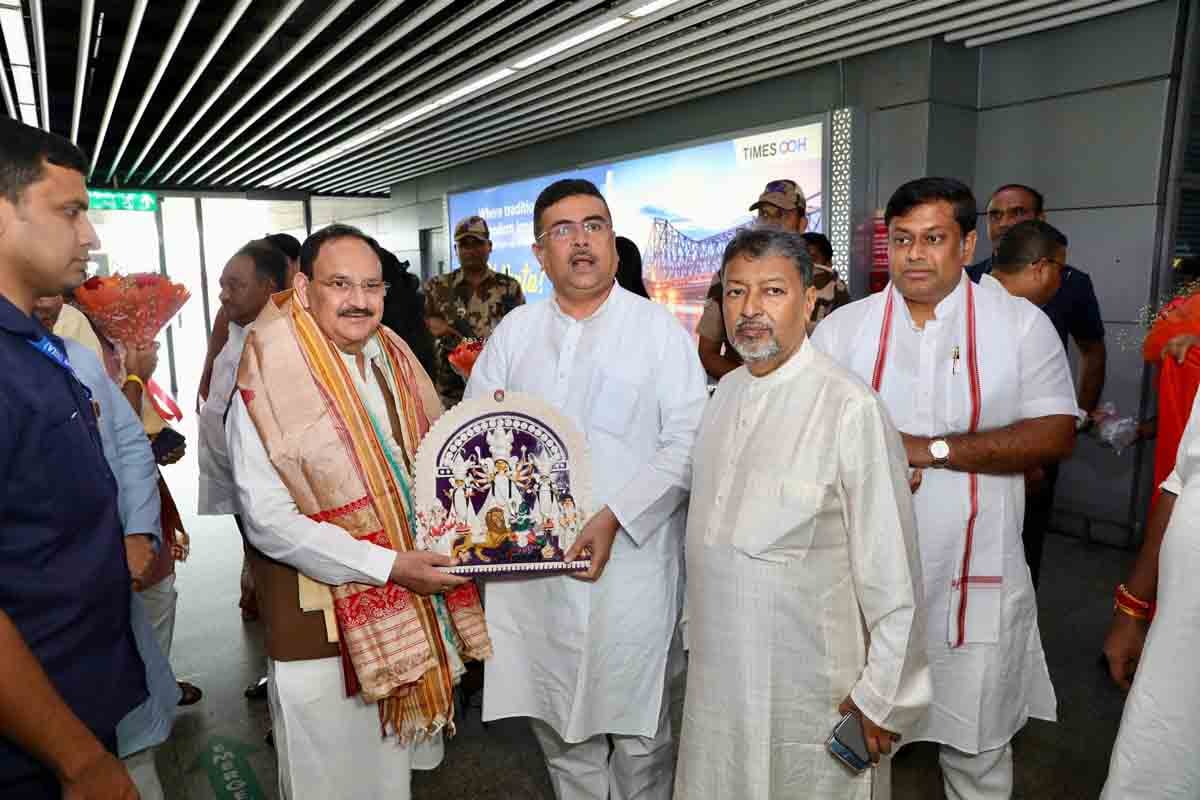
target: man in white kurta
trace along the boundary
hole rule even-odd
[[[555,297],[515,309],[499,324],[473,368],[465,398],[485,396],[500,388],[537,395],[558,408],[586,434],[591,460],[593,515],[576,544],[596,541],[593,570],[603,569],[594,583],[564,576],[492,581],[486,586],[485,609],[495,654],[486,663],[483,719],[531,716],[559,800],[578,798],[670,798],[673,754],[666,698],[668,662],[683,599],[681,559],[691,448],[706,396],[704,376],[691,338],[668,310],[615,285],[616,253],[607,205],[591,183],[571,181],[549,186],[535,206],[536,252],[555,288]],[[597,530],[614,516],[606,537],[612,555],[605,566],[606,543],[596,540]]]
[[[804,334],[816,291],[811,285],[812,267],[802,238],[786,233],[757,231],[740,234],[726,249],[723,284],[728,335],[746,365],[726,375],[707,406],[693,455],[694,475],[688,518],[687,562],[690,599],[690,662],[675,796],[677,800],[886,797],[889,788],[888,761],[856,775],[832,757],[824,744],[850,699],[876,737],[876,751],[891,749],[891,733],[905,735],[927,707],[931,693],[924,645],[919,554],[903,445],[879,399],[865,384],[811,345]],[[747,331],[755,326],[765,344],[756,347]]]
[[[1134,598],[1154,605],[1153,624],[1116,608],[1105,648],[1114,678],[1128,688],[1129,673],[1136,669],[1113,750],[1102,800],[1189,800],[1200,795],[1200,766],[1195,757],[1195,743],[1200,735],[1200,686],[1196,666],[1200,650],[1200,595],[1195,578],[1200,567],[1200,538],[1197,534],[1197,521],[1200,517],[1200,394],[1196,395],[1181,441],[1174,470],[1161,485],[1162,491],[1152,511],[1138,559],[1124,587]]]
[[[1030,717],[1056,720],[1056,703],[1038,631],[1035,596],[1021,541],[1024,470],[1067,458],[1072,447],[1076,405],[1066,355],[1047,316],[1028,301],[1012,296],[987,275],[976,287],[962,271],[974,252],[975,201],[968,188],[955,180],[928,178],[905,184],[893,195],[887,211],[891,284],[879,293],[834,312],[815,329],[813,344],[876,388],[904,440],[910,462],[922,482],[914,496],[925,589],[928,647],[934,694],[930,712],[908,739],[937,741],[948,798],[1008,798],[1012,790],[1011,739]]]

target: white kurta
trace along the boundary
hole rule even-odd
[[[681,555],[692,446],[706,397],[704,376],[693,341],[667,309],[615,286],[604,304],[589,318],[578,322],[563,313],[554,299],[514,309],[497,327],[472,371],[465,397],[487,396],[498,388],[538,395],[569,417],[585,433],[591,455],[593,512],[607,504],[622,524],[602,579],[591,584],[563,576],[487,581],[485,606],[495,656],[487,661],[483,719],[528,716],[546,721],[566,742],[579,742],[601,733],[653,737],[658,725],[670,643],[676,629],[682,598]]]
[[[928,646],[934,693],[931,710],[909,739],[936,741],[970,754],[1002,747],[1030,717],[1056,720],[1056,704],[1037,625],[1035,596],[1021,541],[1024,500],[1023,475],[979,475],[979,510],[974,530],[970,574],[984,582],[971,582],[965,617],[965,644],[956,647],[960,577],[970,505],[968,473],[928,468],[914,499],[925,588]],[[968,431],[972,407],[968,363],[966,273],[954,291],[935,308],[935,317],[918,330],[902,297],[894,287],[835,311],[816,328],[812,343],[869,383],[874,372],[887,293],[894,293],[893,321],[880,394],[899,431],[918,436],[942,436]],[[974,290],[981,399],[981,432],[1026,419],[1054,415],[1075,416],[1074,390],[1064,350],[1048,317],[1029,301],[1011,296],[989,275]]]
[[[929,704],[931,692],[922,620],[920,562],[903,446],[880,401],[865,384],[806,342],[789,361],[767,376],[755,379],[744,366],[724,377],[708,405],[694,451],[694,479],[688,517],[687,554],[691,651],[675,796],[680,799],[872,798],[872,788],[886,788],[886,779],[873,769],[855,776],[828,753],[824,742],[840,717],[836,708],[848,694],[869,719],[906,736]]]
[[[1200,569],[1200,538],[1197,534],[1197,522],[1200,518],[1200,397],[1198,393],[1180,443],[1174,472],[1162,483],[1163,490],[1177,496],[1160,552],[1156,615],[1148,633],[1112,753],[1109,773],[1101,800],[1193,800],[1200,795],[1200,766],[1195,757],[1195,743],[1200,736],[1200,683],[1197,679],[1196,661],[1200,650],[1200,595],[1195,578]]]
[[[243,327],[230,321],[227,341],[214,360],[208,397],[201,409],[198,419],[199,469],[198,513],[203,515],[237,514],[236,495],[226,442],[225,417],[235,386],[237,372],[246,338],[253,324]]]

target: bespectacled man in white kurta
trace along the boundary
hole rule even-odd
[[[903,444],[878,397],[860,380],[807,342],[806,328],[816,296],[805,240],[786,231],[743,231],[728,246],[723,257],[723,303],[728,337],[745,365],[725,376],[706,408],[693,456],[694,476],[688,519],[687,559],[690,597],[690,662],[675,794],[676,800],[806,798],[870,799],[889,796],[888,760],[878,761],[927,709],[931,694],[921,612],[920,562]],[[855,775],[827,752],[825,741],[843,713],[859,715],[872,758],[881,766]]]
[[[667,700],[668,668],[683,597],[681,559],[692,445],[706,397],[704,376],[692,339],[667,309],[616,286],[617,259],[610,210],[595,185],[572,179],[547,186],[535,204],[535,254],[555,289],[553,298],[514,309],[500,323],[474,366],[464,397],[490,396],[497,389],[532,393],[555,405],[586,434],[591,458],[593,514],[566,558],[591,548],[590,582],[564,576],[491,581],[486,587],[486,614],[495,654],[486,664],[483,719],[530,716],[559,800],[622,798],[666,800],[672,795],[672,752]]]
[[[976,204],[970,189],[955,179],[923,178],[901,186],[886,208],[891,284],[882,292],[844,307],[823,320],[813,335],[813,344],[864,379],[878,392],[903,437],[909,462],[922,480],[914,496],[924,581],[928,652],[933,688],[931,709],[908,739],[939,742],[944,788],[949,799],[1010,798],[1013,781],[1011,739],[1030,717],[1056,720],[1056,703],[1037,627],[1035,594],[1020,538],[1024,503],[1023,472],[1067,458],[1073,449],[1076,405],[1066,355],[1048,317],[1029,301],[1009,295],[990,275],[973,284],[963,271],[975,249]]]

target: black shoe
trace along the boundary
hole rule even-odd
[[[247,687],[244,691],[244,695],[247,699],[256,700],[266,699],[268,694],[268,678],[264,675],[256,682]]]

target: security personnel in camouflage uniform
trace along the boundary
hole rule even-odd
[[[805,236],[809,251],[814,261],[814,285],[817,290],[817,301],[814,305],[808,328],[810,334],[817,323],[832,310],[851,302],[846,284],[831,267],[832,253],[828,240],[819,234],[806,234],[808,223],[806,197],[797,183],[789,178],[768,182],[759,198],[748,210],[757,212],[756,226],[775,228]],[[707,293],[702,315],[696,327],[700,360],[709,376],[715,381],[742,364],[741,360],[727,339],[722,311],[722,284],[717,270]],[[823,247],[811,237],[819,237]]]
[[[428,327],[436,340],[437,357],[436,384],[444,404],[448,407],[462,400],[465,383],[448,363],[448,355],[465,338],[487,338],[507,313],[525,302],[520,283],[509,275],[498,273],[489,267],[488,260],[492,251],[489,228],[485,220],[478,216],[469,216],[455,226],[454,239],[461,269],[429,279],[425,288],[425,316]]]

